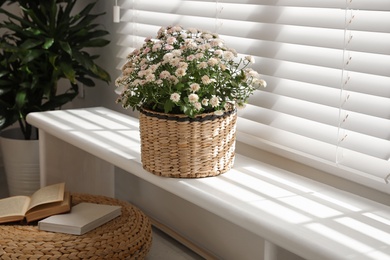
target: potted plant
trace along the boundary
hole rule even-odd
[[[141,158],[145,169],[158,175],[173,177],[199,177],[214,176],[224,172],[232,166],[234,155],[235,127],[235,106],[243,107],[251,94],[260,87],[265,87],[266,83],[249,65],[255,61],[252,56],[239,57],[235,50],[226,46],[221,38],[216,34],[192,28],[187,29],[180,26],[161,27],[155,39],[147,38],[143,46],[128,55],[128,59],[122,69],[122,75],[116,79],[117,92],[119,96],[117,100],[125,109],[130,107],[140,111],[141,151]],[[187,129],[192,126],[186,135],[183,126]],[[205,129],[206,122],[213,123]],[[182,124],[183,120],[192,124]],[[154,125],[155,122],[161,122],[161,125]],[[221,126],[215,126],[216,122]]]
[[[89,54],[90,48],[98,48],[106,46],[109,42],[104,36],[109,35],[107,31],[100,29],[95,20],[105,13],[91,14],[95,3],[89,3],[79,11],[75,9],[76,0],[0,0],[0,14],[4,14],[7,18],[0,22],[0,90],[0,131],[18,122],[18,129],[25,140],[37,139],[33,134],[32,126],[27,123],[26,116],[31,112],[54,110],[73,100],[78,94],[79,90],[78,83],[91,88],[95,85],[93,79],[103,80],[108,83],[110,79],[109,74],[94,62],[100,55]],[[14,14],[7,10],[7,6],[16,4],[20,9],[20,14]],[[66,91],[59,92],[59,82],[69,84]]]

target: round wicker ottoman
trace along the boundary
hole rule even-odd
[[[140,210],[128,203],[115,199],[102,196],[89,195],[85,194],[72,194],[72,200],[73,204],[84,202],[122,206],[122,214],[113,220],[81,236],[39,231],[37,226],[27,225],[0,225],[0,259],[144,259],[150,249],[152,241],[152,235],[151,222]]]

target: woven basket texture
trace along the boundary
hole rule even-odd
[[[154,174],[159,176],[179,178],[195,178],[216,176],[225,172],[231,169],[234,163],[236,134],[236,127],[237,115],[236,110],[229,111],[218,117],[212,113],[203,114],[199,115],[194,118],[190,118],[185,115],[160,113],[144,109],[142,109],[140,115],[141,158],[144,169]]]
[[[0,259],[144,259],[150,249],[152,241],[152,235],[151,222],[140,210],[128,203],[115,199],[102,196],[98,196],[83,194],[72,194],[72,203],[77,204],[81,202],[87,202],[111,205],[118,205],[122,206],[122,215],[95,229],[81,236],[58,233],[39,231],[36,225],[0,225]]]

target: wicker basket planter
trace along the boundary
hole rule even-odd
[[[156,175],[167,177],[184,178],[194,178],[216,176],[229,170],[233,166],[235,153],[236,129],[236,125],[237,115],[236,110],[229,111],[220,116],[214,115],[214,113],[202,114],[192,118],[179,114],[165,114],[143,109],[140,112],[141,159],[144,169]]]

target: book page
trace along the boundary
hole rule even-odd
[[[63,201],[49,203],[45,203],[41,205],[39,205],[33,208],[27,212],[25,217],[26,217],[27,222],[29,222],[37,220],[53,215],[68,212],[71,210],[71,197],[69,192],[65,192],[64,199]]]
[[[30,200],[30,198],[26,196],[14,196],[9,198],[1,199],[0,202],[0,217],[17,216],[24,216],[24,215],[27,210]]]
[[[31,197],[31,201],[28,210],[36,206],[47,203],[62,201],[64,198],[65,187],[65,183],[60,183],[58,184],[50,185],[42,188],[35,192]]]

